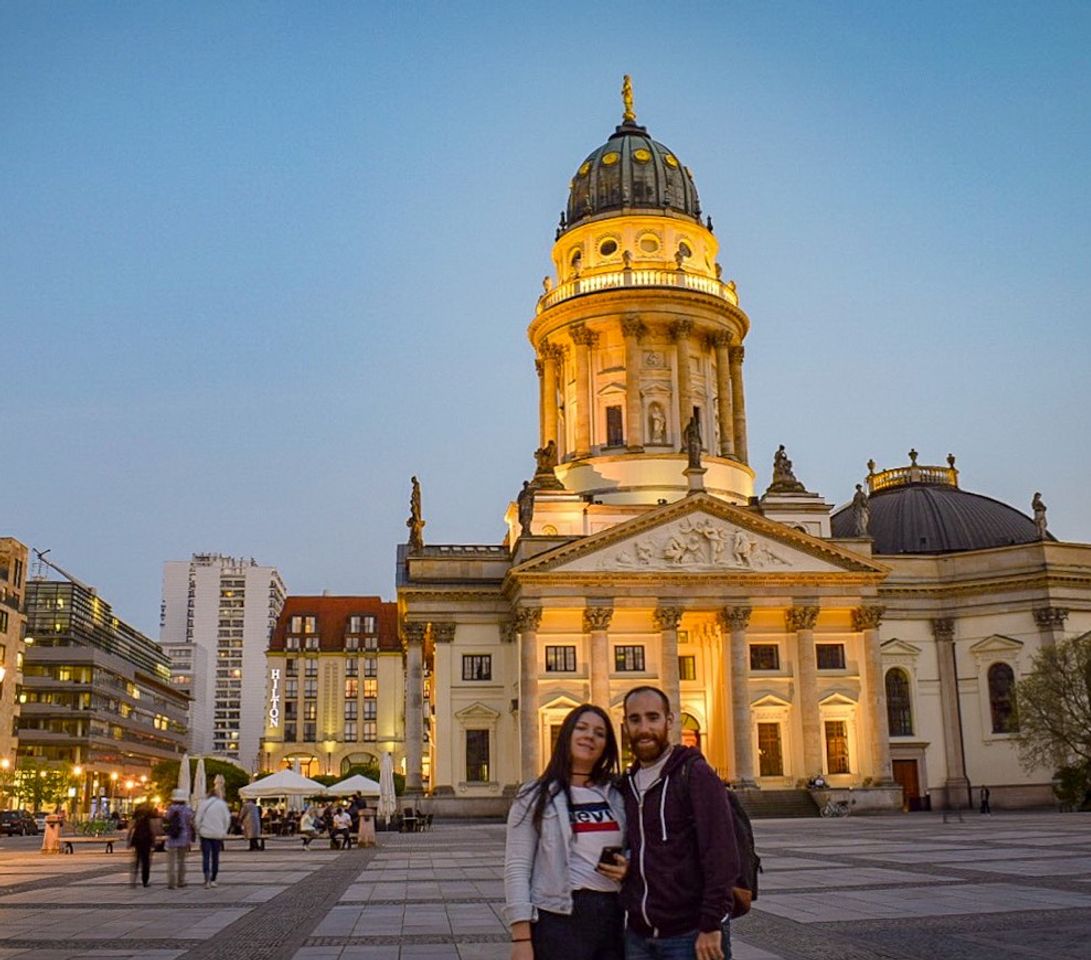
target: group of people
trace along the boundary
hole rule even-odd
[[[355,793],[347,805],[333,802],[322,808],[312,803],[302,814],[299,830],[302,836],[304,849],[309,849],[314,838],[324,832],[329,835],[331,846],[347,848],[355,836],[358,846],[373,846],[375,842],[375,831],[374,816],[361,794]]]
[[[731,803],[722,781],[697,750],[675,743],[675,722],[667,696],[656,687],[638,686],[625,696],[623,723],[635,761],[623,774],[619,768],[620,752],[609,716],[601,707],[586,703],[573,709],[564,720],[549,761],[539,778],[522,785],[509,812],[505,856],[505,918],[511,931],[511,960],[724,960],[731,957],[729,919],[749,910],[750,894],[736,836]]]

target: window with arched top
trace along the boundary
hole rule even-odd
[[[909,677],[905,669],[894,667],[886,673],[885,682],[888,722],[888,731],[890,736],[913,736],[913,724]]]
[[[988,680],[989,699],[993,733],[1012,733],[1018,731],[1018,723],[1015,710],[1014,673],[1011,666],[1006,663],[994,663],[988,668]]]

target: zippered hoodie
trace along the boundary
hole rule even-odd
[[[704,932],[718,931],[732,909],[732,889],[741,872],[731,813],[724,785],[697,749],[675,745],[659,777],[641,798],[634,779],[637,763],[622,776],[622,789],[627,815],[626,834],[630,867],[622,887],[622,900],[627,912],[628,928],[641,935],[655,938],[676,936],[697,930]],[[680,769],[693,756],[688,775]]]

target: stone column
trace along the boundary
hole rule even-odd
[[[571,336],[575,346],[575,373],[577,384],[577,403],[574,459],[590,456],[591,450],[591,431],[592,403],[593,399],[590,381],[590,350],[597,342],[598,334],[587,329],[585,325],[581,323],[572,327]]]
[[[1034,609],[1033,615],[1041,635],[1043,645],[1052,645],[1064,638],[1064,625],[1070,611],[1066,608],[1046,606]]]
[[[946,788],[947,806],[963,807],[968,801],[968,783],[965,771],[965,761],[961,725],[961,715],[956,668],[954,633],[954,620],[949,618],[932,619],[932,630],[936,645],[936,652],[940,686],[940,695],[947,768]]]
[[[853,630],[862,633],[862,639],[866,681],[868,689],[868,721],[870,733],[870,744],[874,779],[878,784],[892,783],[892,769],[890,752],[884,675],[878,629],[885,609],[881,606],[863,606],[852,610]]]
[[[745,403],[742,369],[745,354],[744,347],[740,345],[729,348],[730,375],[734,424],[734,437],[735,455],[742,463],[748,463],[748,454],[746,424]]]
[[[671,324],[670,333],[676,345],[676,354],[678,389],[677,405],[679,421],[679,432],[683,432],[692,415],[692,390],[690,364],[690,336],[693,325],[691,320],[681,320]]]
[[[403,629],[405,640],[406,666],[405,742],[406,772],[405,788],[407,792],[419,794],[422,790],[423,693],[423,643],[427,624],[419,622],[406,622]]]
[[[609,711],[610,705],[610,673],[608,629],[613,613],[612,607],[597,606],[585,608],[583,616],[583,631],[589,634],[590,652],[590,684],[591,702]]]
[[[726,457],[735,458],[735,433],[729,351],[731,336],[727,331],[717,331],[709,335],[710,346],[714,349],[717,363],[717,410],[720,444],[719,455]]]
[[[557,402],[558,388],[562,376],[563,348],[556,344],[543,343],[541,350],[541,357],[537,362],[541,370],[541,437],[540,446],[545,447],[550,440],[555,440],[559,454],[562,447],[561,439],[558,435],[558,406]]]
[[[540,775],[538,700],[538,650],[537,633],[542,615],[542,608],[520,607],[515,614],[515,625],[520,635],[520,677],[519,706],[521,777],[523,781],[535,778]]]
[[[628,315],[621,320],[625,346],[626,382],[626,439],[628,450],[632,452],[643,452],[643,412],[640,391],[640,341],[645,332],[645,326],[637,315]]]
[[[795,606],[786,611],[786,626],[788,631],[796,633],[799,689],[799,705],[802,721],[804,764],[804,775],[809,779],[823,770],[819,704],[818,700],[816,652],[813,633],[819,610],[818,606]]]
[[[672,739],[674,743],[680,743],[682,718],[680,699],[680,684],[678,658],[678,628],[683,612],[682,608],[677,606],[661,606],[656,608],[653,614],[654,621],[661,633],[660,656],[660,679],[661,687],[668,698],[674,719]]]
[[[720,614],[721,625],[726,634],[724,663],[725,669],[729,666],[731,701],[731,712],[734,747],[734,761],[730,777],[741,786],[752,788],[756,786],[753,750],[753,736],[749,684],[749,650],[746,633],[752,611],[750,606],[724,607]]]

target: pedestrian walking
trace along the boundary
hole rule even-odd
[[[610,718],[602,708],[585,703],[572,710],[564,719],[548,765],[540,777],[521,786],[509,812],[505,856],[505,919],[511,931],[511,960],[623,960],[623,916],[619,890],[627,865],[621,853],[624,844],[625,808],[615,782],[619,753]]]
[[[375,846],[376,840],[374,814],[368,807],[365,799],[361,797],[360,800],[357,841],[359,847],[368,847]]]
[[[248,799],[244,802],[239,814],[239,821],[243,836],[249,840],[249,850],[254,851],[261,849],[262,821],[261,817],[262,813],[260,806],[253,801]]]
[[[624,703],[624,725],[636,760],[624,776],[622,789],[627,817],[627,845],[633,869],[626,875],[621,892],[626,911],[625,960],[729,960],[731,955],[729,921],[735,901],[734,888],[740,887],[738,913],[749,908],[730,806],[723,783],[697,750],[672,743],[675,720],[667,696],[656,687],[640,686],[627,693]]]
[[[195,841],[194,814],[187,802],[187,794],[185,790],[175,790],[172,794],[172,801],[164,819],[165,847],[167,858],[167,880],[169,889],[186,886],[186,860],[191,846]]]
[[[138,873],[144,887],[149,887],[152,852],[157,837],[154,824],[155,812],[149,803],[139,805],[134,812],[128,835],[128,846],[134,850],[129,887],[135,887]]]
[[[228,835],[232,818],[226,802],[217,795],[213,786],[205,798],[200,801],[194,819],[196,831],[200,839],[202,858],[202,869],[206,887],[216,887],[219,868],[219,860],[224,840]]]
[[[988,786],[983,785],[980,789],[980,813],[983,815],[991,815],[991,807],[990,802],[991,792]]]

